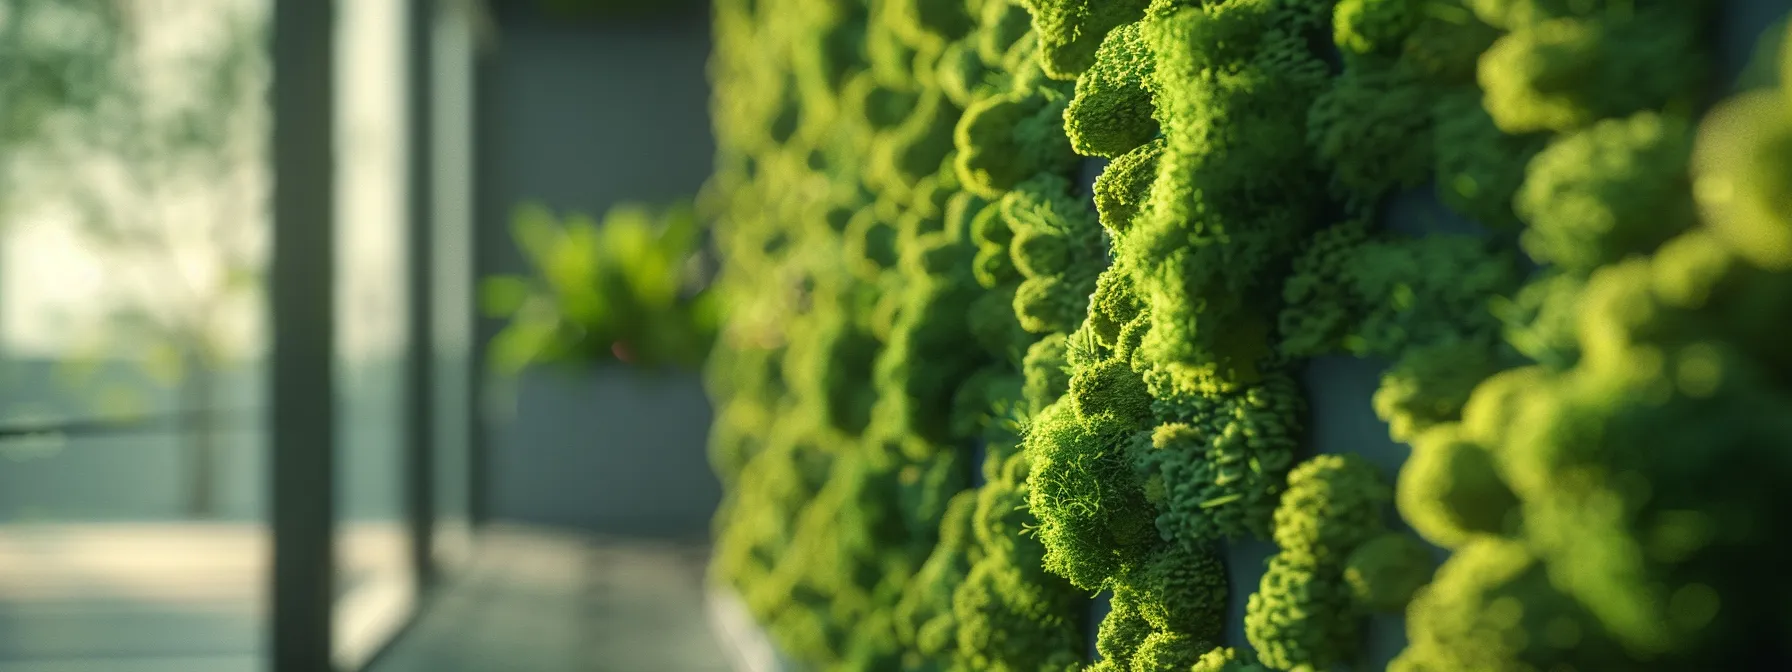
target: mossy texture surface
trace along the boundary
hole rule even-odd
[[[1772,524],[1792,508],[1779,483],[1792,473],[1792,143],[1792,71],[1706,111],[1712,67],[1708,2],[1502,0],[717,0],[715,65],[718,169],[703,202],[726,263],[713,293],[730,308],[707,366],[718,412],[711,450],[729,494],[717,519],[714,578],[735,588],[788,655],[816,669],[1173,671],[1322,670],[1362,667],[1368,617],[1406,612],[1408,644],[1389,670],[1746,669],[1747,662],[1784,654],[1792,584],[1776,577],[1792,556]],[[1413,453],[1395,479],[1354,454],[1310,454],[1302,363],[1331,355],[1389,362],[1368,405]],[[1399,233],[1380,226],[1392,198],[1418,189],[1486,229],[1485,235]],[[1276,545],[1241,622],[1227,622],[1228,574],[1222,550],[1249,539]],[[1091,623],[1088,599],[1111,593],[1108,615]],[[1081,165],[1108,161],[1093,186],[1077,181]]]

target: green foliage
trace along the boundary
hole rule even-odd
[[[1417,595],[1408,612],[1410,646],[1387,668],[1393,672],[1427,672],[1447,670],[1513,670],[1565,665],[1575,669],[1596,669],[1613,658],[1614,646],[1578,604],[1553,589],[1540,565],[1518,543],[1489,539],[1462,548],[1438,571],[1436,579]]]
[[[1039,58],[1047,74],[1056,79],[1074,79],[1097,61],[1099,48],[1109,31],[1140,19],[1152,0],[1014,0],[1032,13],[1034,31],[1039,35],[1041,46]]]
[[[1025,473],[1030,460],[1023,454],[1014,454],[1004,459],[992,458],[991,463],[1003,465],[978,491],[974,527],[977,542],[983,553],[953,597],[953,611],[960,624],[956,659],[969,669],[1021,671],[1025,670],[1068,669],[1084,659],[1085,598],[1062,579],[1044,571],[1044,547],[1026,531],[1038,523],[1025,507],[1029,496]]]
[[[1028,507],[1042,520],[1037,535],[1046,548],[1045,567],[1087,590],[1100,589],[1130,557],[1157,541],[1152,509],[1129,461],[1129,444],[1137,426],[1107,414],[1084,420],[1068,400],[1061,400],[1046,408],[1035,420],[1026,440],[1026,450],[1034,466]]]
[[[560,222],[543,206],[521,206],[512,217],[513,236],[533,268],[530,276],[502,276],[485,279],[481,287],[481,305],[488,316],[510,319],[491,345],[493,363],[501,372],[514,373],[536,364],[580,364],[614,359],[646,366],[698,366],[712,342],[717,317],[710,293],[690,290],[692,262],[701,242],[701,228],[690,206],[676,206],[657,213],[637,204],[614,207],[601,223],[577,215]]]
[[[1076,93],[1065,112],[1065,130],[1075,151],[1084,155],[1114,157],[1122,155],[1151,140],[1158,132],[1157,122],[1151,117],[1153,106],[1151,97],[1152,55],[1139,24],[1130,22],[1109,33],[1096,54],[1094,66],[1078,79]]]
[[[1293,246],[1313,220],[1316,183],[1303,142],[1307,108],[1327,78],[1325,65],[1308,50],[1303,23],[1283,18],[1276,4],[1259,2],[1200,9],[1186,8],[1144,25],[1157,62],[1154,74],[1158,117],[1166,140],[1156,180],[1142,213],[1116,243],[1117,264],[1128,269],[1147,309],[1149,325],[1139,352],[1181,388],[1203,389],[1253,381],[1265,356],[1271,316],[1264,311],[1278,288],[1265,273],[1293,255]]]
[[[1001,200],[1001,213],[1012,233],[1010,255],[1023,280],[1016,292],[1014,311],[1023,328],[1035,333],[1066,333],[1076,328],[1087,311],[1088,296],[1095,290],[1095,278],[1105,266],[1107,250],[1097,218],[1087,203],[1071,196],[1069,180],[1046,172],[1019,185]]]
[[[1164,150],[1164,142],[1160,139],[1139,146],[1116,158],[1100,175],[1094,187],[1095,206],[1103,227],[1112,235],[1122,235],[1150,197],[1150,190],[1157,177],[1159,160]]]
[[[1398,533],[1385,533],[1358,546],[1347,559],[1344,576],[1358,607],[1375,612],[1399,612],[1403,610],[1417,590],[1430,580],[1433,566],[1430,549],[1410,536]]]
[[[1694,165],[1698,173],[1697,200],[1706,224],[1727,246],[1759,266],[1780,271],[1792,269],[1792,217],[1786,203],[1790,193],[1785,185],[1792,181],[1792,160],[1786,150],[1792,146],[1792,116],[1785,112],[1792,97],[1792,55],[1781,56],[1780,87],[1741,94],[1712,111],[1701,130]],[[1781,47],[1784,54],[1792,54],[1791,45]],[[1792,45],[1791,38],[1781,44]]]
[[[1600,121],[1583,131],[1560,138],[1531,161],[1529,175],[1515,200],[1519,216],[1530,224],[1521,241],[1532,258],[1570,272],[1583,273],[1634,254],[1648,252],[1692,225],[1695,215],[1687,167],[1692,137],[1685,121],[1645,111],[1629,118]]]
[[[1334,181],[1345,190],[1376,196],[1395,189],[1416,187],[1430,178],[1435,163],[1428,133],[1434,122],[1427,112],[1435,92],[1416,82],[1411,72],[1391,69],[1371,72],[1351,71],[1317,99],[1310,110],[1309,141],[1321,160],[1332,167]]]
[[[1288,475],[1288,486],[1275,512],[1275,539],[1280,551],[1270,559],[1259,590],[1247,603],[1245,633],[1266,666],[1276,670],[1326,669],[1349,661],[1355,654],[1361,611],[1354,599],[1356,584],[1345,579],[1357,550],[1381,534],[1384,505],[1393,496],[1372,466],[1353,455],[1320,455],[1294,468]]]
[[[1691,83],[1703,77],[1706,50],[1695,42],[1702,11],[1687,3],[1637,3],[1632,13],[1587,11],[1597,4],[1484,1],[1474,3],[1480,17],[1509,31],[1481,60],[1487,110],[1499,129],[1529,135],[1480,145],[1486,157],[1496,148],[1529,165],[1511,190],[1525,251],[1548,266],[1530,284],[1493,303],[1505,340],[1533,364],[1495,374],[1497,359],[1466,368],[1485,372],[1483,381],[1440,363],[1452,354],[1407,348],[1376,402],[1432,398],[1445,413],[1406,414],[1393,433],[1413,446],[1397,487],[1400,513],[1429,541],[1455,550],[1407,610],[1410,645],[1389,670],[1674,669],[1739,666],[1752,657],[1784,655],[1774,639],[1786,624],[1767,604],[1784,599],[1767,565],[1786,555],[1785,545],[1759,531],[1756,512],[1785,506],[1751,484],[1787,468],[1774,446],[1787,438],[1782,356],[1760,336],[1789,294],[1768,237],[1737,244],[1724,217],[1748,227],[1776,220],[1772,210],[1728,210],[1734,183],[1754,179],[1778,199],[1792,183],[1774,174],[1785,153],[1754,163],[1736,157],[1775,151],[1771,129],[1786,118],[1777,101],[1756,107],[1767,124],[1741,131],[1724,112],[1781,95],[1779,91],[1753,91],[1708,116],[1694,146],[1685,101]],[[1531,159],[1526,146],[1547,147]]]
[[[1062,117],[1070,98],[1060,85],[1042,84],[1030,90],[1020,90],[982,100],[966,110],[956,130],[959,172],[967,189],[987,198],[996,198],[1035,174],[1067,171],[1076,159],[1062,130]]]
[[[1791,409],[1792,356],[1783,346],[1792,297],[1791,169],[1786,87],[1747,92],[1698,123],[1697,94],[1711,60],[1700,3],[1535,0],[921,1],[721,0],[717,6],[718,245],[728,261],[716,288],[731,306],[709,377],[720,406],[712,451],[730,492],[718,524],[717,574],[742,591],[787,652],[815,667],[944,670],[1318,670],[1357,665],[1364,616],[1406,610],[1410,644],[1390,670],[1740,669],[1750,653],[1780,653],[1788,594],[1773,577],[1792,557],[1771,533]],[[1360,457],[1324,454],[1301,462],[1303,359],[1342,354],[1387,362],[1371,406],[1412,453],[1393,488]],[[1250,652],[1223,648],[1227,580],[1215,546],[1247,537],[1274,538],[1279,549],[1245,611]],[[1429,184],[1446,206],[1494,233],[1409,236],[1375,228],[1389,197]],[[1086,596],[1113,591],[1093,652],[1084,651]],[[1112,158],[1089,194],[1074,182],[1081,155]],[[1389,505],[1449,557],[1433,572],[1436,549],[1386,524]],[[975,490],[961,480],[974,445],[986,454]],[[1344,55],[1339,73],[1311,45],[1328,35]]]
[[[1205,654],[1190,668],[1189,672],[1266,672],[1269,670],[1256,662],[1249,652],[1242,652],[1232,647],[1214,648]]]
[[[1160,510],[1156,521],[1161,534],[1194,550],[1219,541],[1246,537],[1267,538],[1271,535],[1271,517],[1282,489],[1282,476],[1292,464],[1298,439],[1288,419],[1301,414],[1303,402],[1293,381],[1278,375],[1267,378],[1263,384],[1239,391],[1199,399],[1199,408],[1184,421],[1158,425],[1152,432],[1138,434],[1134,460],[1145,475],[1147,495]]]
[[[1316,235],[1284,286],[1283,351],[1292,356],[1314,356],[1339,350],[1360,356],[1395,356],[1413,347],[1452,341],[1480,341],[1490,338],[1500,325],[1488,297],[1515,289],[1520,281],[1515,262],[1481,238],[1461,235],[1436,235],[1414,238],[1386,235],[1369,238],[1358,223],[1348,222]]]
[[[1697,44],[1705,10],[1700,3],[1653,3],[1629,12],[1606,12],[1527,23],[1502,36],[1482,57],[1478,72],[1486,93],[1486,108],[1501,129],[1511,133],[1542,131],[1567,132],[1604,118],[1626,116],[1640,111],[1683,102],[1703,79],[1707,68]]]

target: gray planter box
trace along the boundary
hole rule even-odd
[[[505,415],[492,424],[489,463],[493,514],[499,518],[542,524],[575,527],[603,534],[654,538],[700,537],[708,533],[711,515],[720,499],[720,487],[707,460],[707,436],[712,414],[696,373],[648,373],[620,367],[602,367],[583,374],[548,371],[526,373],[514,381]]]

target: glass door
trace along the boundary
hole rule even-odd
[[[425,299],[410,294],[410,191],[407,41],[408,3],[404,0],[336,0],[335,340],[335,559],[334,656],[338,669],[356,670],[391,637],[413,610],[416,586],[408,505],[409,373],[411,348],[426,346],[410,329],[411,301]]]

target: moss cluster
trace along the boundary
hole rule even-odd
[[[1776,448],[1792,439],[1792,351],[1783,346],[1792,294],[1792,85],[1751,92],[1699,120],[1708,63],[1704,4],[1663,1],[1473,0],[719,0],[715,67],[718,170],[707,197],[726,264],[715,292],[731,308],[708,367],[718,412],[711,453],[729,492],[717,524],[716,578],[735,586],[788,655],[825,669],[1199,671],[1326,669],[1356,664],[1363,616],[1407,610],[1410,644],[1391,670],[1731,668],[1758,654],[1784,655],[1785,598],[1772,572],[1792,558],[1770,526],[1792,503],[1771,485],[1792,466]],[[1304,359],[1333,354],[1388,361],[1372,406],[1413,453],[1394,484],[1354,455],[1301,458]],[[1393,195],[1422,188],[1492,235],[1411,235],[1375,227]],[[1271,538],[1278,546],[1241,625],[1225,623],[1227,542]],[[1391,505],[1422,539],[1452,552],[1433,578],[1433,548],[1388,524]],[[1086,622],[1088,595],[1108,590],[1113,608],[1099,625]],[[1108,160],[1091,189],[1075,181],[1086,157]],[[1221,647],[1227,629],[1241,627],[1254,652]],[[1342,56],[1334,67],[1314,45],[1329,37]]]
[[[1739,227],[1785,231],[1784,207],[1730,207],[1785,198],[1787,153],[1771,149],[1787,115],[1780,91],[1752,92],[1710,114],[1697,141],[1699,84],[1710,76],[1704,34],[1709,5],[1670,2],[1602,3],[1476,0],[1442,13],[1442,3],[1340,2],[1334,26],[1346,70],[1314,110],[1311,142],[1331,168],[1336,193],[1366,222],[1391,192],[1433,182],[1444,202],[1473,220],[1515,234],[1515,246],[1437,235],[1404,240],[1349,222],[1315,236],[1287,287],[1284,350],[1292,354],[1347,352],[1393,359],[1373,402],[1395,437],[1414,448],[1396,487],[1399,512],[1426,540],[1454,551],[1430,585],[1417,589],[1408,616],[1410,645],[1390,670],[1655,669],[1733,666],[1786,656],[1774,636],[1787,622],[1766,606],[1783,595],[1747,589],[1777,583],[1758,561],[1785,557],[1785,546],[1758,530],[1759,513],[1788,505],[1752,487],[1698,486],[1706,478],[1755,480],[1786,468],[1770,446],[1786,442],[1779,353],[1752,331],[1771,319],[1735,320],[1731,300],[1767,315],[1785,286],[1768,240],[1725,235]],[[1346,571],[1359,602],[1391,605],[1414,590],[1420,553],[1389,538],[1380,560]],[[1441,67],[1446,51],[1414,52],[1415,39],[1439,46],[1452,31],[1472,67]],[[1527,280],[1512,263],[1520,253],[1540,268]],[[1430,120],[1412,120],[1413,103],[1434,100]],[[1390,579],[1386,596],[1365,581],[1378,575]],[[1455,27],[1424,25],[1450,16]]]
[[[1029,397],[1055,397],[1068,382],[1044,335],[1075,327],[1107,256],[1095,212],[1074,197],[1068,175],[1076,165],[1061,123],[1070,88],[1045,77],[1026,9],[1006,2],[724,0],[716,4],[715,96],[718,166],[703,203],[718,220],[716,239],[727,262],[714,290],[732,308],[708,372],[718,412],[711,453],[729,491],[717,519],[716,579],[737,589],[786,654],[814,667],[865,669],[1068,669],[1084,658],[1080,594],[1042,568],[1043,549],[1029,532],[1027,462],[1017,451]],[[977,446],[986,447],[982,486],[972,489]]]

